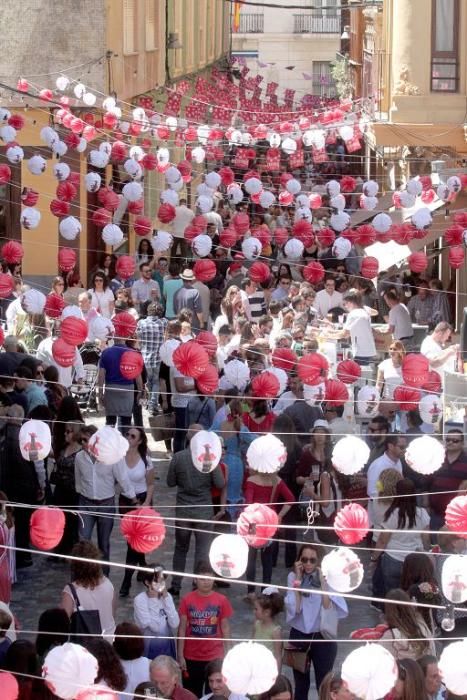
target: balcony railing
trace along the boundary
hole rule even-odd
[[[238,31],[234,27],[233,30],[236,33],[264,33],[264,14],[260,13],[250,13],[246,14],[242,13],[240,16]]]
[[[337,34],[341,34],[341,19],[340,14],[326,15],[321,12],[294,15],[294,33]]]

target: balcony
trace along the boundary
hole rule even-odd
[[[264,14],[260,13],[251,13],[245,14],[241,13],[239,20],[239,26],[237,31],[234,27],[232,30],[234,33],[243,34],[264,33]]]
[[[315,34],[341,34],[341,19],[340,14],[325,15],[323,12],[315,12],[317,13],[293,15],[294,23],[294,33],[299,34],[306,34],[310,33]]]

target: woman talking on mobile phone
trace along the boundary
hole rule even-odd
[[[307,700],[310,686],[310,668],[313,664],[317,691],[326,674],[332,669],[337,653],[337,643],[331,638],[328,629],[329,619],[333,614],[340,619],[347,616],[348,608],[344,598],[324,593],[329,590],[320,571],[321,550],[319,544],[303,544],[298,553],[298,557],[293,570],[288,576],[287,586],[294,589],[287,592],[285,602],[287,620],[291,625],[288,645],[295,682],[295,700]]]
[[[138,594],[134,600],[134,621],[144,631],[145,641],[145,650],[144,654],[147,658],[152,659],[159,655],[166,655],[176,659],[176,651],[175,642],[172,636],[177,631],[180,621],[172,596],[167,590],[162,566],[154,565],[154,572],[144,572],[142,580],[146,590]]]

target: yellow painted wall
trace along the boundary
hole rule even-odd
[[[36,189],[40,194],[36,207],[41,213],[41,220],[39,226],[32,230],[22,229],[22,242],[25,252],[22,265],[24,275],[26,279],[30,275],[41,275],[56,274],[58,246],[58,219],[51,214],[49,206],[52,198],[54,198],[57,185],[57,181],[52,172],[52,161],[48,160],[46,172],[39,176],[32,175],[27,168],[26,161],[22,162],[22,186]]]

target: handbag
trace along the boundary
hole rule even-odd
[[[332,602],[330,608],[325,608],[323,604],[321,605],[320,614],[320,633],[324,639],[332,640],[337,638],[338,618],[338,612]]]
[[[157,442],[171,439],[173,437],[175,428],[175,413],[162,413],[155,416],[149,416],[149,423],[153,439]]]
[[[300,644],[296,645],[289,643],[284,646],[283,660],[284,664],[301,673],[308,673],[311,663],[310,656],[309,658],[310,643],[306,644]]]
[[[98,636],[102,635],[102,628],[99,610],[86,610],[82,609],[76,590],[73,584],[69,582],[68,586],[70,590],[77,610],[73,612],[70,619],[70,641],[81,644],[83,643],[82,635],[94,635]]]

